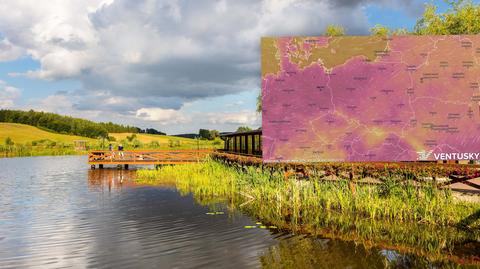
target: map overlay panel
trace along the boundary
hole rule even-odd
[[[463,35],[459,36],[394,36],[390,38],[375,36],[309,37],[283,37],[277,38],[265,37],[261,41],[262,105],[262,138],[263,158],[265,162],[371,161],[402,161],[433,160],[452,155],[458,159],[480,155],[480,140],[480,35]]]

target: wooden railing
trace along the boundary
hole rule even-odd
[[[205,160],[207,156],[213,152],[213,150],[138,150],[116,151],[97,150],[95,151],[90,151],[88,155],[88,163],[92,165],[99,164],[130,164],[134,165],[136,164],[140,165],[149,164],[176,164],[197,162]]]

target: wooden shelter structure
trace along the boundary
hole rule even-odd
[[[244,155],[262,157],[262,130],[260,129],[252,131],[244,132],[236,132],[224,134],[221,134],[221,139],[224,140],[224,147],[223,151],[225,152]]]

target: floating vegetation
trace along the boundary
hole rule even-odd
[[[218,212],[208,212],[205,214],[210,215],[222,215],[225,213],[221,211],[216,211]]]
[[[249,229],[253,228],[270,229],[277,229],[277,227],[273,225],[268,226],[266,225],[262,225],[262,223],[258,222],[257,221],[256,225],[248,225],[243,227]]]
[[[383,178],[381,185],[356,185],[353,192],[351,182],[346,180],[330,181],[317,177],[312,177],[308,180],[284,179],[282,172],[265,172],[258,168],[251,167],[241,171],[211,160],[206,162],[173,167],[167,167],[157,170],[141,170],[137,172],[137,180],[143,183],[155,184],[169,182],[174,182],[177,189],[184,195],[191,194],[199,204],[210,206],[222,202],[228,204],[228,210],[238,209],[260,221],[256,225],[243,226],[248,229],[265,227],[291,231],[295,233],[304,233],[358,242],[368,246],[379,246],[405,253],[416,253],[434,260],[450,260],[476,264],[480,263],[479,253],[474,250],[480,248],[480,228],[478,220],[464,221],[480,214],[480,204],[455,201],[449,189],[439,189],[431,183],[415,184],[409,181],[400,181],[390,178]],[[465,251],[466,246],[474,251]]]

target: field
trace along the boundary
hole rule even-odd
[[[7,137],[10,137],[14,143],[19,143],[24,144],[30,142],[41,140],[51,140],[60,143],[73,144],[75,140],[84,140],[88,142],[95,142],[95,139],[85,137],[61,134],[45,131],[33,126],[21,124],[11,123],[0,123],[0,144],[4,144]]]
[[[88,149],[107,149],[110,142],[115,149],[118,145],[122,144],[125,150],[159,149],[163,150],[168,149],[195,149],[218,148],[223,146],[223,142],[218,138],[215,140],[200,140],[170,136],[147,134],[119,133],[110,133],[111,141],[104,140],[72,135],[68,135],[51,132],[32,126],[28,125],[13,123],[0,123],[0,156],[30,156],[53,155],[85,154],[85,151],[75,151],[74,146],[74,140],[83,140],[87,142]],[[6,141],[8,137],[14,143],[7,146]]]
[[[136,137],[140,142],[145,143],[149,143],[153,141],[156,141],[160,143],[168,143],[170,139],[171,140],[185,142],[183,143],[191,144],[195,143],[196,145],[196,140],[187,138],[178,137],[165,135],[143,134],[136,133]],[[113,137],[118,141],[125,139],[127,139],[127,137],[132,135],[132,133],[110,133],[109,135]]]
[[[199,140],[165,135],[143,134],[136,133],[134,138],[130,140],[132,141],[128,141],[128,137],[130,137],[134,134],[130,133],[111,133],[108,135],[115,138],[114,145],[121,143],[123,145],[127,144],[126,150],[133,144],[138,143],[138,148],[161,149],[167,149],[171,148],[182,149],[209,148],[218,148],[223,146],[223,142],[219,139],[208,141],[210,140]]]

